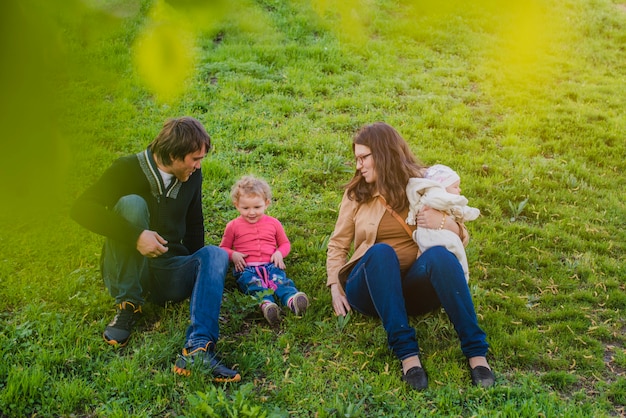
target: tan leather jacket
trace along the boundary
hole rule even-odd
[[[348,198],[345,192],[340,205],[338,218],[333,232],[329,240],[327,248],[327,286],[338,283],[343,293],[343,284],[352,266],[365,254],[367,250],[375,244],[379,225],[386,209],[378,198],[365,203],[359,203]],[[469,240],[466,228],[463,224],[459,224],[461,240],[465,246]],[[354,252],[349,257],[352,244],[354,244]]]

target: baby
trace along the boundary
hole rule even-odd
[[[305,293],[298,291],[292,280],[286,277],[284,259],[290,252],[290,243],[281,224],[276,218],[266,215],[265,211],[271,202],[271,190],[266,181],[250,176],[244,176],[232,187],[231,196],[233,203],[241,215],[228,223],[219,246],[227,251],[234,266],[233,274],[240,288],[245,293],[259,298],[261,310],[266,320],[272,325],[277,325],[280,321],[280,309],[274,301],[274,295],[283,306],[287,306],[295,315],[302,315],[309,306],[309,300]]]
[[[442,211],[446,216],[451,216],[456,222],[464,222],[474,220],[481,214],[478,209],[467,206],[468,201],[461,193],[459,175],[452,169],[444,165],[437,164],[427,169],[424,178],[410,178],[406,188],[407,195],[409,202],[409,213],[405,223],[415,226],[417,213],[425,206]],[[413,234],[413,238],[422,252],[434,246],[444,246],[456,256],[461,264],[467,281],[469,281],[469,272],[465,249],[458,235],[446,229],[417,228]]]

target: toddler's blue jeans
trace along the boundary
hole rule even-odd
[[[242,272],[233,271],[233,275],[243,293],[255,296],[263,296],[259,298],[261,303],[264,301],[274,302],[274,295],[284,307],[286,306],[289,299],[298,292],[293,281],[286,277],[285,271],[277,267],[272,263],[268,263],[260,266],[246,266]],[[269,289],[274,290],[273,295],[266,291]]]

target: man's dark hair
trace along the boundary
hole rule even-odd
[[[208,153],[211,148],[211,143],[210,138],[202,124],[194,118],[185,116],[184,117],[168,119],[157,136],[149,146],[152,152],[155,154],[162,164],[167,166],[171,165],[173,159],[184,159],[186,155],[196,152],[203,149]]]

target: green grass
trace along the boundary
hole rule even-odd
[[[618,416],[626,414],[625,261],[626,245],[624,193],[626,104],[626,4],[616,0],[536,0],[515,5],[499,0],[462,1],[350,0],[344,2],[256,0],[201,2],[195,0],[67,2],[61,7],[33,0],[26,16],[10,1],[0,22],[14,42],[3,41],[2,98],[4,188],[0,216],[0,416],[299,416],[335,417],[420,416]],[[219,349],[229,364],[236,364],[244,377],[240,384],[214,385],[201,376],[181,378],[170,371],[184,340],[189,304],[148,306],[128,347],[117,351],[105,345],[100,334],[115,311],[97,270],[102,238],[79,227],[66,216],[71,203],[116,157],[141,150],[156,134],[166,117],[192,115],[205,123],[217,149],[203,163],[207,244],[218,244],[225,224],[237,214],[229,199],[230,186],[243,174],[252,173],[268,179],[276,197],[268,213],[281,219],[292,242],[287,274],[312,298],[312,307],[302,319],[288,314],[279,330],[270,329],[250,299],[239,292],[229,274],[223,303]],[[400,365],[387,348],[384,332],[378,321],[355,314],[345,319],[334,317],[325,283],[325,246],[334,226],[343,186],[354,172],[351,139],[358,126],[382,119],[396,127],[425,164],[450,164],[461,174],[463,193],[484,215],[468,225],[472,240],[467,250],[474,302],[491,347],[489,358],[498,378],[495,388],[474,389],[453,328],[442,311],[413,319],[431,381],[428,392],[413,393],[400,380]],[[178,42],[185,31],[194,45]]]

